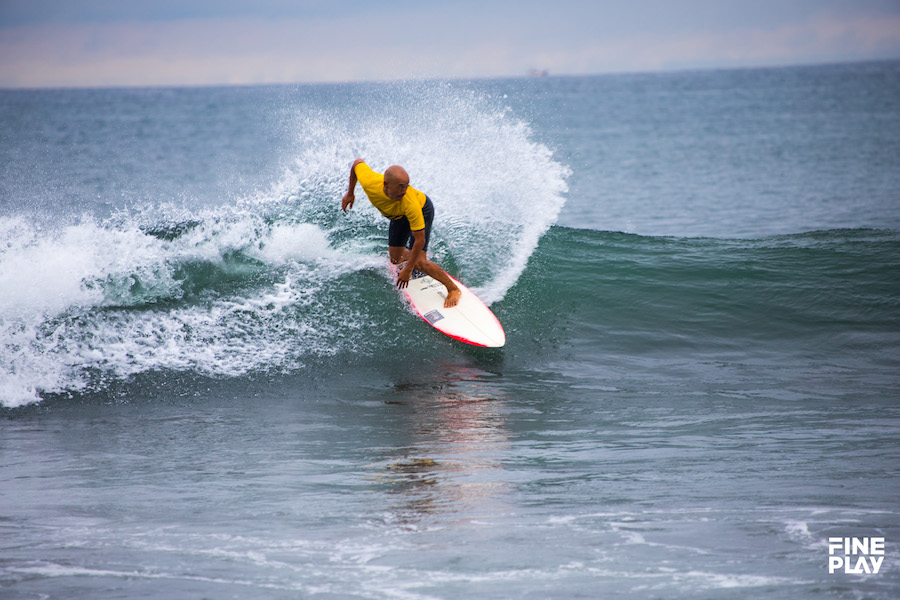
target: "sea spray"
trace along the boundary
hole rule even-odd
[[[328,228],[333,237],[344,240],[343,231],[364,226],[385,227],[384,219],[362,198],[347,216],[335,209],[346,188],[351,161],[361,157],[379,172],[393,164],[403,165],[410,174],[412,186],[429,195],[436,205],[432,256],[439,260],[449,255],[461,278],[489,304],[501,300],[520,275],[541,237],[555,221],[564,203],[570,169],[556,160],[548,147],[534,140],[531,128],[490,96],[438,82],[408,82],[383,86],[356,88],[343,111],[321,110],[303,112],[295,117],[295,126],[303,144],[296,161],[267,196],[258,196],[252,201],[282,218],[287,215]]]

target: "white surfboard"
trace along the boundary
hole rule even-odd
[[[462,292],[457,306],[450,308],[444,308],[444,302],[447,295],[446,287],[428,275],[415,272],[407,287],[402,290],[413,308],[423,319],[436,329],[452,338],[471,345],[494,348],[502,347],[505,343],[505,333],[501,324],[491,310],[470,290],[454,278],[450,277]],[[390,265],[396,282],[397,266]]]

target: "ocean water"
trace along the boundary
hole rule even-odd
[[[229,88],[0,91],[0,598],[33,598],[897,598],[900,587],[900,61],[848,65],[584,77]],[[487,300],[506,328],[508,345],[500,351],[469,348],[432,331],[403,305],[386,270],[386,222],[364,201],[346,216],[339,209],[351,161],[359,155],[378,169],[399,162],[437,205],[431,256]],[[878,573],[829,572],[829,538],[884,538]]]

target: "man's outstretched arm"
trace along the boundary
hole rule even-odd
[[[364,159],[357,158],[353,163],[350,170],[349,183],[348,191],[343,197],[341,206],[343,211],[345,212],[349,209],[351,209],[355,201],[355,188],[358,180],[355,171],[355,167],[359,164],[364,162]]]

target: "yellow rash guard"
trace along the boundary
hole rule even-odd
[[[411,232],[425,229],[425,222],[422,210],[427,198],[425,194],[409,186],[401,201],[395,201],[386,196],[383,190],[384,180],[383,174],[375,173],[366,163],[358,163],[354,170],[358,181],[362,186],[371,203],[387,218],[394,220],[404,217],[408,219]]]

